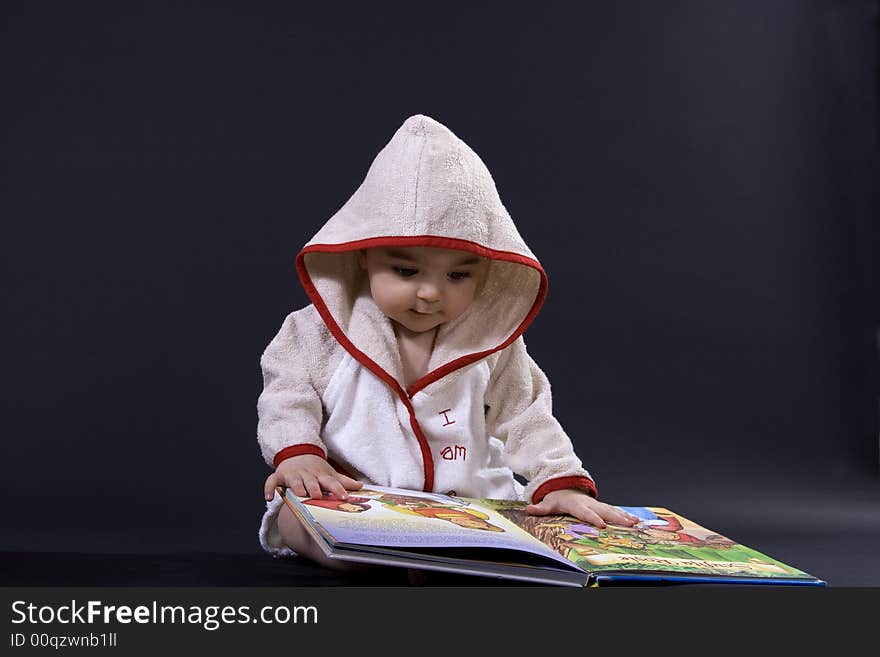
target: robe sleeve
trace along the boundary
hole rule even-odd
[[[313,454],[326,458],[326,448],[320,437],[323,420],[323,406],[315,381],[315,373],[325,369],[326,350],[320,330],[316,330],[313,315],[317,315],[311,307],[287,315],[279,331],[266,348],[260,360],[264,386],[257,402],[257,438],[264,459],[273,468],[286,458],[302,454]]]
[[[519,338],[502,351],[492,371],[486,398],[486,417],[488,433],[504,442],[507,465],[527,482],[524,493],[526,500],[537,503],[548,493],[556,489],[580,488],[595,497],[598,493],[594,481],[575,453],[571,440],[553,415],[550,383],[545,375],[528,353],[523,338]]]

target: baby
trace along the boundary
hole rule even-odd
[[[313,304],[289,315],[261,358],[265,386],[258,401],[258,439],[264,457],[275,469],[265,482],[267,507],[259,533],[262,547],[279,556],[300,554],[331,566],[274,490],[278,486],[290,488],[296,495],[323,498],[326,492],[342,500],[365,483],[475,497],[528,500],[527,512],[537,515],[567,513],[595,526],[636,524],[638,518],[598,500],[596,486],[574,451],[570,440],[553,415],[548,379],[527,353],[522,335],[543,303],[547,287],[546,273],[520,236],[499,197],[491,175],[476,153],[444,126],[424,115],[409,117],[375,159],[359,189],[298,254],[296,271]]]

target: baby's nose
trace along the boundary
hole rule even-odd
[[[439,300],[440,293],[438,285],[426,282],[419,286],[417,294],[419,298],[425,301],[433,302]]]

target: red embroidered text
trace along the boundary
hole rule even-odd
[[[447,426],[452,424],[455,423],[455,420],[450,420],[447,415],[447,413],[451,411],[453,409],[449,408],[438,413],[438,414],[442,414],[444,416],[445,422],[442,426]]]
[[[447,446],[442,449],[439,455],[445,460],[457,460],[461,457],[461,460],[466,460],[466,455],[467,449],[463,446],[456,445],[452,446]]]

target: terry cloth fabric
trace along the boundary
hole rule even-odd
[[[453,493],[467,497],[519,498],[537,502],[552,489],[581,488],[595,495],[595,484],[575,454],[570,439],[552,414],[550,382],[528,353],[522,335],[539,310],[548,288],[545,272],[520,235],[501,201],[489,170],[475,152],[445,126],[423,114],[409,117],[375,158],[359,188],[300,251],[295,262],[299,278],[312,303],[288,316],[260,359],[265,386],[258,400],[258,443],[270,467],[299,454],[316,454],[327,459],[335,468],[368,484]],[[463,250],[489,259],[488,275],[465,314],[439,327],[426,375],[406,387],[393,325],[372,300],[366,274],[359,265],[356,253],[363,248],[417,246]],[[262,547],[278,555],[293,554],[281,542],[275,522],[283,500],[277,495],[268,503],[259,532]],[[514,477],[515,472],[527,482],[524,488]]]

